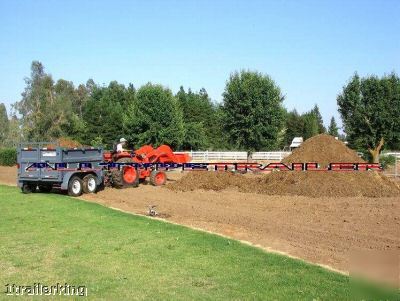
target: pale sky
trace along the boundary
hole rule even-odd
[[[30,75],[30,65],[33,60],[40,60],[56,80],[60,78],[73,81],[75,85],[86,82],[90,77],[100,84],[107,84],[113,80],[126,84],[131,82],[137,87],[148,82],[161,83],[176,92],[181,85],[197,90],[204,87],[214,101],[221,102],[225,83],[232,71],[243,69],[256,70],[271,76],[281,88],[286,97],[285,107],[303,112],[312,108],[315,103],[319,105],[326,125],[332,115],[338,118],[336,96],[356,70],[362,76],[373,74],[381,76],[392,71],[400,72],[400,1],[233,1],[10,1],[0,0],[0,101],[9,104],[19,100],[24,87],[23,78]]]

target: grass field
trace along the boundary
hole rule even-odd
[[[159,300],[186,300],[190,299],[215,300],[349,300],[350,289],[348,277],[283,256],[268,253],[236,241],[147,218],[123,213],[94,204],[56,194],[37,194],[23,195],[16,187],[0,186],[0,273],[1,299],[8,299],[4,292],[6,284],[31,285],[38,282],[50,285],[58,283],[87,286],[89,299],[118,300],[146,299]]]

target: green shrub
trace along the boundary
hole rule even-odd
[[[3,166],[12,166],[17,164],[17,152],[15,148],[1,148],[0,151],[0,165]]]
[[[395,165],[396,161],[396,157],[392,155],[382,155],[380,158],[380,163],[384,169],[390,166],[391,166]]]

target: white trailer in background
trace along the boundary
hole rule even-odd
[[[294,149],[299,147],[303,142],[303,137],[294,137],[290,146],[290,150],[292,151]]]

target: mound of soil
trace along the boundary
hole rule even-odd
[[[400,189],[395,183],[384,176],[376,172],[333,172],[320,171],[316,172],[274,172],[259,179],[254,188],[258,193],[263,193],[275,195],[298,195],[316,197],[320,197],[324,196],[331,197],[355,197],[359,196],[370,197],[381,197],[400,196]]]
[[[57,141],[61,147],[72,148],[77,147],[81,147],[82,145],[82,144],[75,140],[67,138],[59,138]]]
[[[57,146],[63,147],[66,148],[71,148],[82,147],[82,144],[75,140],[69,138],[65,138],[61,137],[56,140],[57,144],[53,144],[53,143],[46,145],[46,147],[53,148]]]
[[[191,191],[199,189],[207,190],[220,191],[226,189],[236,189],[241,192],[255,193],[271,195],[294,195],[314,197],[355,197],[359,196],[370,197],[383,197],[400,196],[400,187],[394,182],[382,175],[376,172],[353,172],[299,171],[286,171],[282,172],[273,172],[269,174],[260,176],[254,176],[235,174],[227,172],[190,172],[179,180],[166,186],[169,189],[176,191]]]
[[[329,163],[361,163],[366,162],[358,156],[356,152],[347,147],[344,143],[327,134],[320,134],[308,139],[298,148],[293,151],[292,154],[282,160],[283,163],[287,164],[296,163],[315,162],[319,163],[321,167],[327,167]]]

